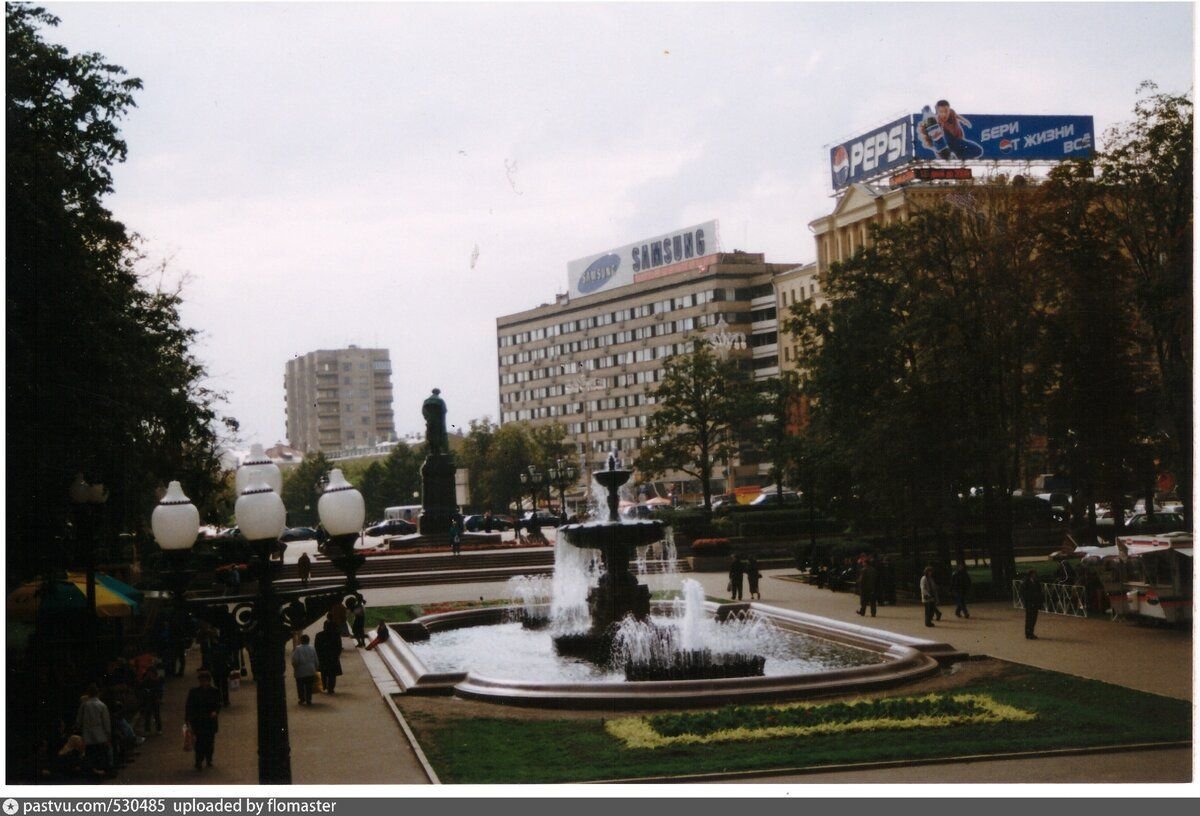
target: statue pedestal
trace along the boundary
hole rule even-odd
[[[423,535],[434,535],[447,536],[451,520],[457,510],[455,483],[455,465],[451,455],[443,453],[428,455],[421,469],[422,483],[422,510],[418,522],[418,530]]]

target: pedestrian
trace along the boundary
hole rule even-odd
[[[311,574],[312,562],[307,552],[301,554],[297,562],[297,572],[302,586],[307,586]]]
[[[938,606],[938,588],[934,576],[932,566],[927,566],[920,581],[920,589],[921,599],[924,605],[924,614],[925,626],[934,627],[933,621],[935,616],[939,622],[943,616]]]
[[[314,647],[318,657],[319,668],[325,693],[331,695],[335,693],[336,679],[343,673],[340,661],[342,650],[341,636],[332,620],[327,619],[321,632],[316,635]]]
[[[1044,593],[1035,570],[1029,569],[1019,588],[1019,596],[1025,609],[1025,639],[1038,639],[1034,632],[1039,612],[1044,601]]]
[[[746,572],[749,592],[752,599],[761,599],[759,588],[759,581],[762,576],[759,570],[756,557],[749,556]]]
[[[300,644],[293,649],[291,660],[300,705],[311,705],[314,686],[319,663],[317,654],[307,634],[302,634],[300,638]]]
[[[368,651],[375,649],[380,644],[388,641],[390,637],[390,631],[385,622],[381,621],[377,627],[374,638],[368,646],[366,647]]]
[[[872,557],[868,557],[862,564],[857,580],[857,587],[860,600],[860,606],[856,613],[860,616],[864,616],[868,605],[872,617],[876,616],[877,610],[879,579],[879,572]]]
[[[967,600],[971,586],[971,579],[964,561],[959,561],[958,565],[950,580],[950,588],[956,604],[955,613],[956,617],[967,618],[971,617],[967,608]]]
[[[347,624],[349,616],[349,612],[343,600],[340,597],[330,608],[328,614],[328,618],[335,623],[339,637],[347,633]]]
[[[734,554],[729,571],[729,590],[731,599],[736,600],[741,600],[743,593],[743,578],[745,574],[745,567],[739,555]]]
[[[216,734],[219,729],[219,713],[221,706],[221,698],[219,690],[213,685],[211,672],[201,669],[197,675],[198,685],[190,690],[187,696],[185,706],[185,724],[194,736],[194,768],[199,771],[204,764],[212,768]]]
[[[456,556],[460,555],[462,530],[459,522],[457,518],[453,518],[450,523],[449,534],[451,545],[451,549],[452,555]]]
[[[365,603],[356,597],[351,597],[346,602],[349,611],[351,632],[358,648],[364,647],[366,642],[365,631]]]
[[[493,517],[492,512],[489,510],[484,513],[484,529],[485,533],[491,533],[493,529]]]
[[[163,731],[162,727],[161,708],[164,691],[164,681],[154,666],[150,666],[145,672],[138,686],[138,693],[142,726],[145,733],[149,734],[152,721],[155,727],[155,733],[161,735]]]
[[[100,699],[98,686],[94,683],[88,686],[85,694],[81,699],[76,719],[75,726],[83,740],[85,745],[85,764],[92,774],[98,776],[105,776],[111,771],[112,727],[109,709]]]

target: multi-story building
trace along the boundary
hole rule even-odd
[[[289,445],[305,453],[326,452],[369,446],[394,438],[395,432],[389,351],[385,349],[365,349],[352,345],[348,349],[320,350],[296,357],[286,364],[284,385],[286,393],[286,426]]]
[[[691,351],[697,338],[707,338],[720,353],[730,355],[757,379],[778,374],[777,300],[772,278],[796,265],[766,263],[762,254],[717,251],[711,244],[716,225],[711,223],[588,258],[569,264],[570,291],[550,304],[496,319],[501,422],[560,423],[581,454],[584,473],[603,466],[611,451],[628,463],[637,457],[653,406],[651,395],[663,376],[666,357]],[[743,461],[733,475],[737,478],[760,478],[758,464]],[[664,481],[686,481],[689,477],[670,473]],[[724,478],[719,478],[713,489],[725,490]]]

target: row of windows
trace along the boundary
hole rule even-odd
[[[778,334],[775,330],[768,332],[758,333],[750,336],[750,343],[751,347],[760,347],[776,343],[778,339]]]
[[[660,300],[656,302],[595,315],[509,335],[498,337],[498,346],[502,348],[523,344],[589,329],[601,327],[626,321],[693,307],[711,302],[741,299],[734,295],[742,290],[717,289]]]
[[[708,328],[717,325],[723,317],[727,324],[734,324],[744,321],[748,315],[744,313],[721,313],[685,318],[588,338],[536,349],[527,350],[500,356],[499,363],[505,366],[558,358],[564,355],[588,351],[604,347],[665,336],[671,334]],[[770,317],[774,318],[775,308],[770,308]],[[760,317],[751,319],[761,320],[770,318]]]
[[[794,304],[802,300],[805,300],[814,297],[819,285],[815,282],[807,286],[803,285],[799,287],[798,292],[786,290],[782,291],[782,305],[786,307]],[[791,297],[789,304],[789,293]]]
[[[684,354],[692,352],[695,347],[694,341],[689,341],[631,350],[613,355],[595,358],[586,364],[586,370],[595,371],[618,366],[667,358],[676,354]],[[563,365],[530,370],[505,373],[499,375],[500,386],[522,383],[572,374],[577,370],[576,363],[561,364]],[[565,370],[571,365],[570,371]]]

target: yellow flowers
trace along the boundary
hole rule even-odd
[[[703,713],[672,715],[668,734],[663,734],[655,725],[655,717],[630,717],[607,721],[606,732],[625,743],[626,748],[642,749],[827,734],[920,728],[941,728],[960,725],[1033,720],[1035,714],[996,701],[988,695],[959,694],[955,695],[930,694],[922,697],[855,701],[847,703],[815,704],[802,703],[778,706],[759,706],[742,708],[751,724],[732,727],[711,728],[712,715]],[[681,731],[680,724],[694,718],[695,732]]]

